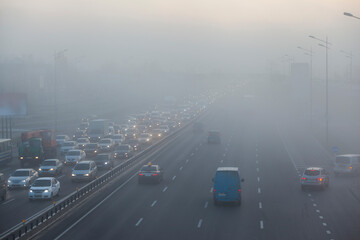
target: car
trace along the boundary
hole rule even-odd
[[[65,156],[65,160],[64,163],[68,165],[74,165],[81,161],[86,159],[86,155],[85,151],[79,149],[75,149],[67,152]]]
[[[71,181],[90,180],[91,180],[95,179],[97,172],[98,169],[95,162],[93,161],[82,161],[80,162],[74,166],[73,171],[72,169]]]
[[[237,167],[218,167],[216,171],[215,176],[213,179],[213,200],[215,205],[218,205],[220,203],[229,203],[234,202],[238,205],[241,205],[241,183],[245,180],[240,177],[239,170]]]
[[[140,135],[139,133],[138,139],[137,137],[138,142],[142,144],[146,144],[150,143],[152,135],[151,137],[151,134],[147,133],[141,133]]]
[[[134,151],[138,151],[141,150],[141,145],[137,139],[129,139],[127,142],[127,144],[131,145],[131,147],[132,147]]]
[[[170,131],[170,129],[168,125],[160,125],[158,128],[163,134],[164,135],[168,134]]]
[[[142,166],[138,174],[138,183],[151,182],[156,182],[158,183],[162,181],[164,177],[164,170],[158,165],[154,165],[149,162],[147,165]]]
[[[28,198],[31,201],[35,199],[47,199],[51,200],[55,196],[59,195],[60,189],[60,183],[56,178],[52,177],[43,177],[36,179],[29,189]]]
[[[3,173],[0,173],[0,197],[1,201],[5,201],[6,200],[7,190],[7,186],[5,177]]]
[[[132,157],[134,155],[134,151],[132,146],[128,144],[121,144],[115,148],[114,154],[114,158],[116,159],[120,159]]]
[[[114,149],[115,143],[113,140],[114,139],[108,138],[104,138],[99,141],[100,149],[100,150],[104,152],[106,151],[110,151]]]
[[[38,172],[33,169],[29,168],[25,169],[18,169],[13,172],[8,179],[8,184],[7,182],[8,189],[11,189],[17,187],[28,187],[34,182],[37,177],[38,179]]]
[[[85,122],[81,122],[78,129],[84,132],[86,132],[89,126],[89,122],[87,121],[83,121]]]
[[[210,144],[219,144],[221,143],[220,132],[218,131],[209,131],[208,134],[207,142]]]
[[[301,177],[301,189],[303,190],[307,187],[315,187],[323,189],[329,186],[329,177],[328,173],[324,168],[318,167],[309,167],[304,170],[304,171]]]
[[[119,145],[123,143],[125,139],[125,136],[122,134],[115,134],[111,137],[113,140],[115,145]]]
[[[74,141],[67,141],[63,143],[62,144],[62,145],[60,149],[60,152],[63,157],[69,150],[71,150],[76,149],[77,147],[77,143]]]
[[[175,121],[171,121],[167,123],[171,131],[172,130],[173,130],[179,127],[179,126],[178,122]]]
[[[137,125],[136,127],[139,133],[146,133],[147,129],[147,126],[145,125]]]
[[[70,141],[70,137],[67,135],[56,135],[55,139],[58,146],[61,146],[64,142],[69,141]]]
[[[63,172],[63,164],[60,160],[56,159],[47,159],[43,161],[40,166],[38,172],[40,176],[47,175],[57,175]]]
[[[77,141],[77,147],[78,149],[82,149],[82,150],[84,149],[86,144],[90,143],[90,142],[89,138],[78,138]]]
[[[344,174],[349,174],[349,175],[357,173],[358,175],[360,172],[360,154],[345,154],[343,155],[337,155],[335,159],[334,168],[334,173],[335,175]]]
[[[99,169],[104,168],[110,169],[110,168],[114,167],[114,162],[113,155],[109,153],[102,153],[95,156],[94,161]]]
[[[160,139],[163,135],[163,134],[162,130],[158,129],[153,129],[151,132],[153,138],[156,139]]]
[[[86,138],[88,137],[87,133],[81,130],[77,129],[72,136],[74,141],[77,141],[78,138]]]
[[[86,143],[84,150],[86,154],[87,157],[90,158],[94,157],[95,156],[100,152],[100,145],[97,143],[88,143],[87,145]]]

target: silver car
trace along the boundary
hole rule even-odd
[[[97,172],[97,167],[95,162],[93,161],[82,161],[75,165],[72,172],[71,179],[73,181],[86,180],[90,180],[95,179]]]
[[[74,150],[70,150],[66,153],[65,158],[65,164],[72,164],[74,165],[78,163],[86,158],[86,154],[83,150],[75,149]]]
[[[67,141],[63,143],[62,144],[62,145],[60,149],[60,153],[63,155],[64,155],[70,150],[76,149],[77,147],[77,143],[74,141]]]
[[[324,168],[316,167],[310,167],[305,169],[303,174],[301,178],[301,189],[303,190],[307,187],[318,187],[323,189],[329,185],[329,177],[327,172]]]
[[[45,159],[41,164],[38,171],[39,171],[39,175],[54,175],[54,176],[60,173],[62,173],[63,168],[63,164],[60,160],[56,159]]]
[[[37,177],[38,179],[38,172],[33,169],[17,169],[16,171],[11,174],[8,180],[8,184],[7,185],[9,189],[17,187],[28,187],[34,182]]]

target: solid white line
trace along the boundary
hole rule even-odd
[[[179,169],[181,172],[183,168],[183,167],[182,165]]]
[[[166,185],[165,188],[161,191],[164,192],[168,189],[168,188]]]
[[[260,222],[260,229],[263,229],[264,228],[264,224],[262,220]]]
[[[259,209],[262,209],[262,204],[263,203],[259,202]]]
[[[213,192],[213,187],[211,187],[210,192],[210,193]]]
[[[200,228],[203,221],[201,218],[198,223],[197,227]]]
[[[208,201],[207,201],[204,206],[204,208],[207,208],[208,206]]]
[[[157,200],[155,200],[151,205],[151,207],[154,207],[157,202]]]
[[[10,199],[5,202],[1,204],[4,205],[5,205],[15,200],[14,198]]]
[[[129,182],[136,176],[137,176],[138,173],[136,173],[132,176],[117,188],[100,202],[94,207],[90,210],[73,224],[69,227],[57,237],[53,240],[57,240],[59,239],[63,236],[80,222],[86,217],[90,214],[106,201],[108,199]]]
[[[260,194],[261,193],[261,189],[259,187],[258,189],[258,193]]]
[[[257,181],[260,182],[260,177],[257,177]]]
[[[194,152],[193,154],[192,152],[190,156],[194,156]]]
[[[327,226],[327,224],[326,223],[322,223],[323,226]]]
[[[135,225],[137,228],[143,220],[143,218],[140,218],[136,224]]]
[[[174,181],[176,177],[177,176],[173,176],[172,180]]]
[[[319,216],[320,219],[323,219],[323,216]]]
[[[318,205],[315,203],[312,205],[315,207]]]
[[[327,230],[326,232],[327,234],[331,234],[331,231]]]

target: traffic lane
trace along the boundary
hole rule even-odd
[[[102,205],[87,217],[80,222],[75,228],[70,230],[62,239],[73,238],[77,239],[96,238],[110,238],[110,235],[115,238],[123,237],[129,229],[135,225],[140,218],[135,222],[130,220],[133,220],[138,216],[144,215],[145,209],[141,206],[146,206],[150,207],[159,196],[159,194],[166,192],[165,188],[167,183],[171,183],[172,179],[166,177],[174,171],[180,171],[177,164],[179,160],[184,161],[186,157],[190,154],[196,144],[202,140],[202,137],[195,138],[190,135],[187,138],[179,140],[172,144],[174,147],[172,151],[167,151],[153,160],[162,166],[166,169],[165,176],[165,180],[158,185],[156,184],[150,184],[138,185],[136,176],[120,190],[113,195],[110,199],[106,201],[106,204]],[[55,238],[65,230],[61,229],[56,231],[57,235],[46,236],[43,239]],[[115,221],[117,224],[117,228],[112,227]],[[99,220],[99,216],[101,216],[100,223]],[[121,232],[119,229],[121,225]],[[137,171],[132,174],[136,174]],[[89,226],[91,227],[89,231]]]
[[[280,138],[276,133],[275,128],[271,129],[263,129],[263,136],[259,141],[259,175],[260,179],[259,186],[261,190],[262,203],[262,207],[264,222],[264,228],[262,232],[262,239],[329,239],[332,237],[325,232],[329,229],[323,223],[322,219],[320,218],[315,205],[307,193],[301,191],[299,176],[290,159],[284,147]]]

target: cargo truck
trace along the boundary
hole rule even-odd
[[[109,132],[110,120],[104,119],[94,119],[96,120],[91,120],[89,126],[88,131],[88,135],[90,139],[91,142],[98,142],[100,139],[109,135]]]

